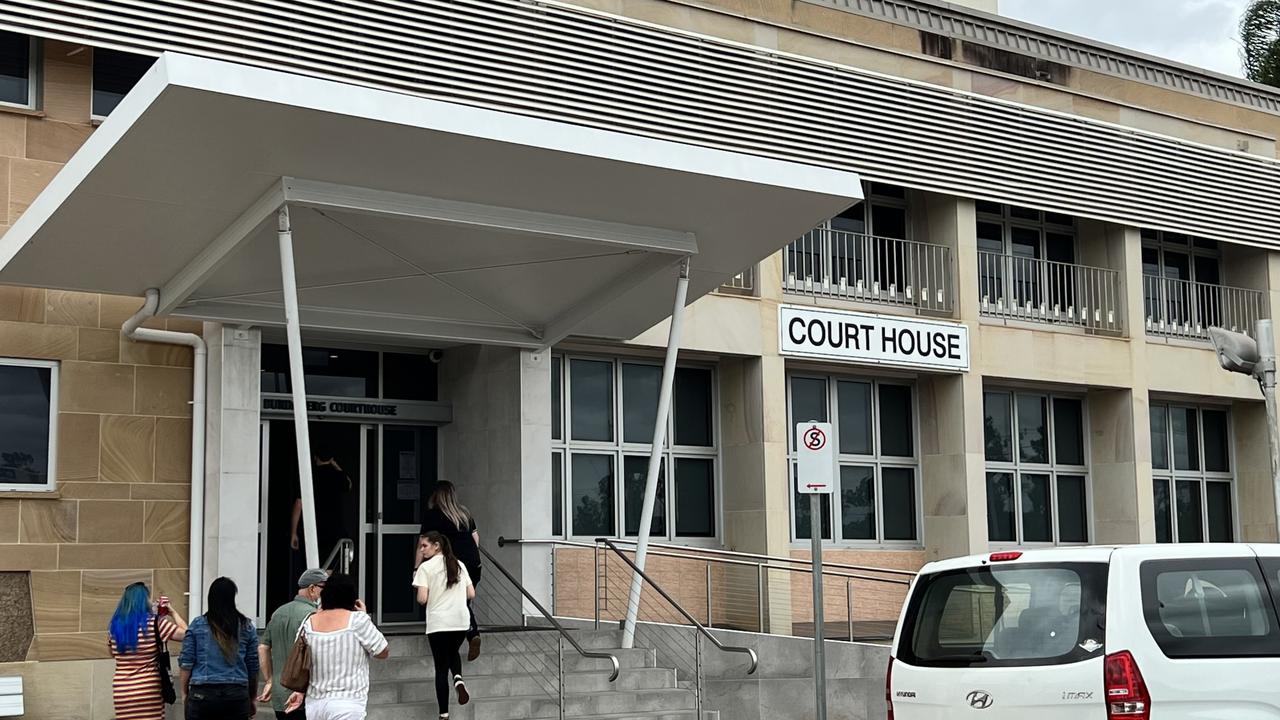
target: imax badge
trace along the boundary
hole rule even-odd
[[[966,701],[971,709],[984,710],[990,708],[993,704],[993,700],[988,692],[976,690],[967,695]]]

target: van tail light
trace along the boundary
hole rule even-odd
[[[1005,562],[1017,560],[1021,557],[1023,553],[1019,551],[1008,551],[1004,552],[999,552],[991,554],[989,557],[989,562]]]
[[[1128,650],[1106,655],[1104,667],[1104,683],[1106,698],[1108,720],[1150,720],[1151,700],[1140,670],[1132,654]]]
[[[887,720],[894,720],[894,712],[892,698],[892,672],[894,660],[892,656],[888,660],[886,672],[885,689],[885,695],[887,710]]]

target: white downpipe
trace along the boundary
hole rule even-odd
[[[656,498],[657,484],[662,462],[662,455],[666,437],[676,361],[680,344],[683,314],[686,301],[689,276],[689,261],[687,257],[681,262],[664,363],[651,449],[647,471],[645,489],[635,553],[635,562],[639,571],[644,571],[651,524]],[[633,576],[625,621],[622,648],[633,648],[635,628],[638,615],[643,579],[637,571]]]
[[[306,563],[308,568],[320,568],[320,550],[318,546],[313,479],[306,396],[292,236],[289,212],[287,204],[278,210],[278,239],[285,311],[291,386],[304,536]]]
[[[159,291],[155,288],[147,290],[143,307],[122,325],[122,332],[128,338],[139,341],[190,346],[193,350],[191,465],[191,486],[190,509],[188,616],[193,618],[203,613],[203,559],[205,472],[207,345],[199,334],[142,328],[142,323],[154,316],[159,303]]]

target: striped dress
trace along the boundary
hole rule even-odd
[[[308,700],[348,699],[364,703],[367,699],[369,688],[369,658],[387,647],[387,639],[376,629],[368,614],[352,611],[347,627],[335,631],[319,632],[312,627],[313,615],[303,623],[302,629],[311,652],[312,666],[309,685],[306,696]]]
[[[117,661],[113,681],[113,695],[116,720],[165,720],[165,708],[161,693],[157,659],[158,650],[153,631],[154,616],[151,616],[139,631],[137,648],[134,652],[120,653],[114,640],[109,637],[108,644],[111,655]],[[171,621],[162,618],[159,623],[159,632],[165,643],[172,639],[178,628]]]

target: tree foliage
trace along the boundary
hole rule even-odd
[[[1280,0],[1253,0],[1247,8],[1240,22],[1241,52],[1246,76],[1253,81],[1274,86],[1280,87]]]

